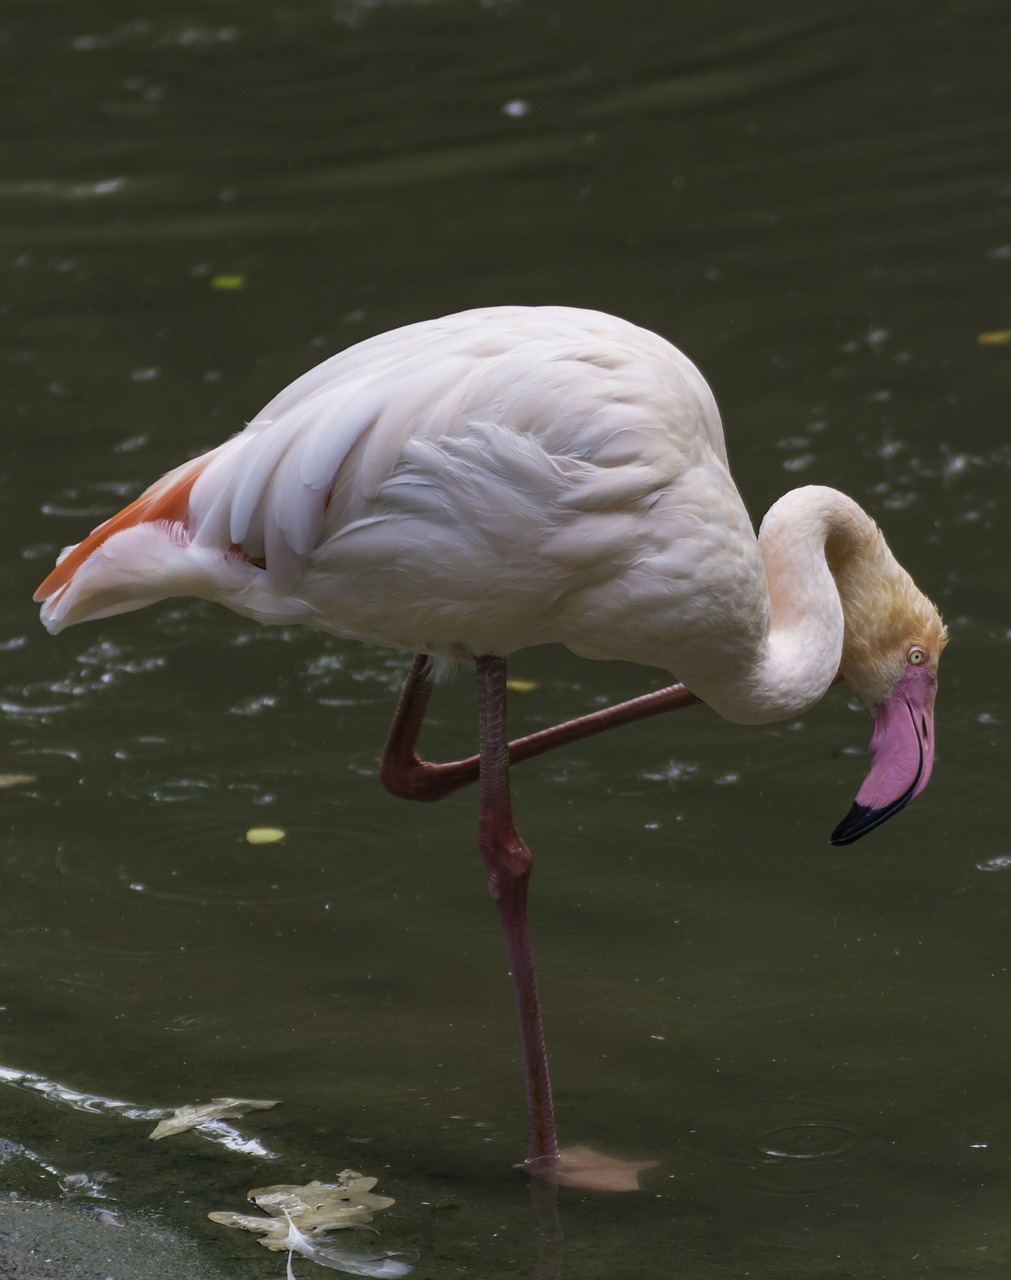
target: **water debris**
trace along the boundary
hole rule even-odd
[[[114,1099],[82,1091],[38,1074],[0,1065],[0,1086],[7,1085],[41,1095],[50,1102],[82,1112],[109,1114],[129,1120],[146,1122],[163,1120],[170,1124],[171,1109],[164,1107],[146,1107],[129,1101]],[[258,1139],[248,1138],[223,1120],[212,1118],[194,1122],[196,1132],[204,1139],[220,1144],[232,1152],[268,1160],[278,1159],[277,1154],[265,1147]],[[278,1104],[253,1101],[246,1107],[262,1108]],[[241,1101],[233,1099],[217,1099],[213,1105]],[[0,1138],[0,1164],[3,1157]],[[52,1170],[57,1177],[63,1177],[58,1171]]]
[[[212,277],[210,284],[210,288],[220,291],[234,291],[242,289],[246,286],[246,277],[241,274],[220,274]]]
[[[527,679],[509,678],[506,682],[506,686],[507,690],[517,693],[527,693],[535,691],[539,686],[539,682]]]
[[[104,1188],[106,1184],[117,1181],[116,1177],[108,1172],[101,1171],[90,1174],[83,1172],[66,1174],[59,1177],[59,1183],[61,1190],[66,1194],[72,1194],[83,1197],[104,1198],[107,1194]]]
[[[38,776],[31,774],[5,773],[0,773],[0,789],[7,789],[32,784],[38,781]]]
[[[573,1186],[581,1189],[614,1192],[630,1192],[639,1190],[639,1174],[659,1166],[657,1160],[633,1160],[607,1155],[585,1146],[563,1149],[556,1160],[542,1163],[536,1175],[558,1186]],[[515,1167],[533,1172],[538,1168],[535,1163],[525,1162]]]
[[[1006,330],[985,331],[978,334],[977,340],[980,345],[988,346],[999,345],[1006,345],[1011,344],[1011,329],[1004,329]]]
[[[374,1214],[392,1206],[394,1199],[371,1192],[377,1180],[346,1169],[335,1183],[311,1182],[305,1185],[281,1184],[251,1190],[247,1195],[267,1216],[226,1211],[211,1212],[210,1221],[260,1234],[259,1244],[273,1251],[288,1250],[288,1275],[292,1276],[292,1255],[296,1253],[323,1266],[351,1274],[375,1277],[400,1277],[408,1274],[413,1267],[393,1255],[354,1250],[335,1243],[326,1235],[329,1231],[364,1226],[371,1222]]]
[[[263,1100],[227,1098],[213,1098],[209,1104],[188,1104],[175,1109],[172,1115],[159,1123],[149,1136],[153,1140],[194,1129],[210,1122],[241,1117],[249,1111],[268,1109],[278,1105],[278,1100]]]
[[[287,834],[284,829],[277,827],[254,827],[246,830],[245,837],[246,842],[253,845],[262,845],[283,842]]]
[[[390,1197],[371,1193],[378,1180],[346,1169],[333,1184],[314,1181],[304,1185],[282,1184],[251,1190],[249,1196],[261,1209],[275,1217],[283,1213],[297,1216],[300,1224],[314,1228],[333,1229],[369,1224],[374,1214],[389,1208],[396,1202]]]

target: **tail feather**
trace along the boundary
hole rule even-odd
[[[81,565],[113,535],[129,527],[156,521],[187,526],[190,493],[205,464],[205,458],[198,458],[168,473],[121,511],[99,526],[79,544],[68,549],[61,557],[56,566],[39,586],[34,595],[35,602],[46,601],[64,591]]]

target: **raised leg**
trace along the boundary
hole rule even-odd
[[[433,685],[428,669],[429,660],[425,654],[417,654],[414,659],[410,673],[405,683],[380,762],[380,779],[388,791],[399,798],[427,801],[435,801],[476,780],[479,770],[479,755],[453,762],[435,763],[421,760],[417,753],[417,742],[431,696]]]
[[[417,655],[405,685],[380,763],[380,777],[387,790],[401,798],[434,801],[477,780],[480,768],[480,755],[439,763],[420,760],[417,751],[417,742],[432,691],[432,683],[427,671],[428,661],[425,655]],[[508,761],[513,765],[558,747],[622,725],[698,703],[699,699],[682,685],[677,684],[571,720],[508,743]]]

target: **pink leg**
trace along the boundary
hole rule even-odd
[[[435,763],[421,760],[417,754],[417,742],[434,686],[428,672],[428,657],[419,653],[414,659],[410,673],[405,683],[380,762],[380,779],[389,792],[399,798],[427,801],[435,801],[477,779],[479,757],[444,763]]]
[[[527,915],[527,896],[532,860],[529,850],[514,825],[509,780],[509,745],[506,730],[506,660],[498,657],[477,658],[477,671],[480,747],[479,849],[489,875],[489,890],[499,909],[510,963],[521,1034],[526,1081],[529,1124],[528,1165],[533,1173],[560,1160]]]
[[[680,684],[509,742],[506,729],[506,659],[486,656],[476,659],[480,734],[480,755],[442,764],[421,761],[415,749],[432,690],[424,655],[417,655],[401,698],[381,762],[381,780],[395,796],[432,801],[479,779],[479,848],[489,876],[489,889],[499,908],[509,959],[520,1026],[528,1102],[529,1140],[526,1171],[547,1182],[587,1189],[626,1191],[637,1189],[639,1174],[655,1162],[607,1156],[584,1146],[559,1150],[527,915],[527,899],[532,858],[514,823],[508,774],[511,765],[557,746],[627,723],[700,701]]]
[[[456,761],[437,763],[421,760],[417,754],[417,742],[432,690],[432,683],[427,674],[426,655],[417,655],[404,688],[384,750],[380,766],[380,777],[386,789],[399,798],[434,801],[478,779],[480,756],[476,755]],[[571,720],[508,743],[509,764],[513,765],[555,748],[610,729],[669,711],[697,704],[700,700],[682,685],[677,684]]]

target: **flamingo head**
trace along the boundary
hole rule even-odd
[[[870,769],[849,812],[831,834],[832,845],[850,844],[890,818],[924,790],[930,778],[934,759],[934,709],[939,655],[947,642],[947,632],[935,607],[900,569],[901,578],[891,580],[891,590],[869,597],[863,611],[847,611],[841,671],[844,678],[875,719],[869,750]]]

